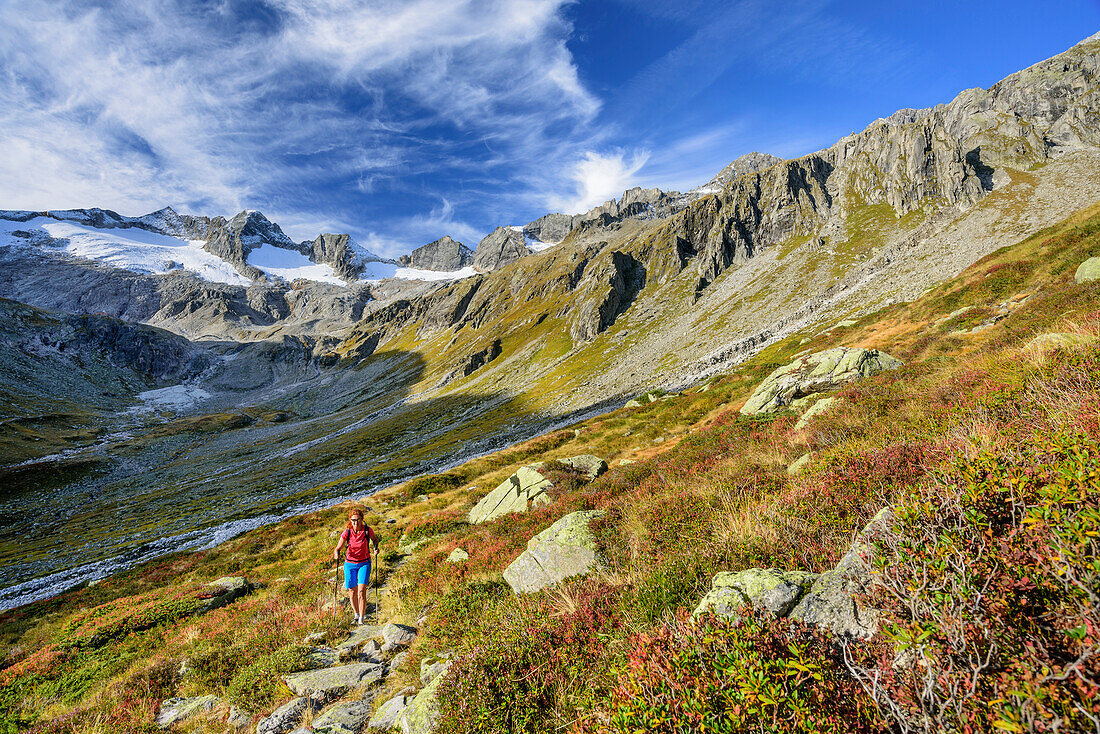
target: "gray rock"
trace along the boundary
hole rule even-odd
[[[838,347],[800,358],[787,365],[776,370],[763,381],[741,409],[742,414],[749,415],[779,411],[798,398],[820,392],[826,391],[885,370],[894,369],[903,365],[900,361],[877,350]]]
[[[338,664],[341,656],[339,651],[335,649],[327,647],[311,647],[308,653],[308,657],[312,668],[320,668],[331,667]]]
[[[408,704],[401,714],[399,721],[403,734],[430,734],[435,731],[439,719],[438,690],[445,676],[446,670],[418,693]]]
[[[570,327],[570,338],[577,344],[589,342],[612,325],[620,314],[628,308],[645,284],[646,274],[645,266],[630,254],[618,251],[605,251],[596,256],[584,269],[582,277],[572,297],[572,323]]]
[[[1091,257],[1081,263],[1075,272],[1075,280],[1078,284],[1100,280],[1100,257]]]
[[[608,470],[608,465],[604,460],[596,456],[587,454],[584,454],[559,460],[564,464],[576,470],[584,471],[590,480],[593,480],[600,476]]]
[[[557,244],[565,238],[581,220],[580,216],[572,216],[559,213],[551,213],[533,221],[524,226],[523,230],[525,235],[542,242]]]
[[[360,653],[362,647],[367,644],[373,639],[381,635],[381,628],[374,625],[363,625],[352,628],[349,638],[336,647],[341,656],[356,655]]]
[[[800,417],[794,426],[794,430],[801,430],[807,427],[813,418],[826,412],[837,402],[838,398],[834,397],[824,397],[817,401],[807,410]]]
[[[219,703],[219,699],[211,694],[202,696],[187,698],[170,698],[163,701],[156,718],[156,723],[162,728],[167,728],[201,713],[209,712]]]
[[[401,667],[407,659],[409,654],[406,650],[395,655],[390,661],[387,667],[387,675],[391,675]]]
[[[477,247],[473,263],[474,268],[479,272],[487,272],[496,270],[534,252],[526,246],[523,231],[517,231],[501,226],[481,240]]]
[[[788,571],[772,568],[767,569],[753,568],[738,572],[719,572],[712,581],[712,587],[693,612],[693,616],[699,616],[709,609],[722,616],[734,616],[742,609],[750,605],[765,610],[779,617],[786,616],[794,607],[804,592],[811,587],[817,577],[816,574],[800,571]]]
[[[722,189],[726,184],[743,176],[758,173],[784,160],[769,154],[757,152],[750,152],[739,157],[725,167],[713,178],[699,189],[702,192],[711,193]]]
[[[427,657],[420,661],[420,678],[422,685],[426,686],[439,675],[443,672],[447,670],[450,664],[450,653],[444,653],[440,655]]]
[[[359,700],[338,703],[313,720],[310,726],[318,734],[358,734],[371,717],[372,709],[372,700]]]
[[[235,706],[231,706],[227,718],[227,724],[230,729],[240,730],[245,729],[250,725],[253,717],[253,713]]]
[[[591,520],[605,513],[601,510],[575,512],[565,516],[530,540],[524,553],[506,568],[503,575],[515,593],[533,593],[573,576],[586,574],[603,563],[596,550],[595,540],[588,527]]]
[[[319,708],[305,696],[299,696],[276,709],[272,714],[259,722],[255,734],[285,734],[293,729],[300,721],[307,710],[315,710]]]
[[[529,507],[549,503],[550,499],[545,493],[553,487],[553,483],[539,472],[536,466],[523,466],[476,504],[468,514],[468,521],[472,524],[482,523],[510,513],[525,513]]]
[[[388,623],[382,627],[382,635],[384,643],[381,649],[384,652],[389,652],[399,648],[408,647],[416,637],[417,631],[415,628],[394,623]]]
[[[369,721],[368,729],[389,730],[398,726],[398,721],[405,709],[411,701],[412,697],[400,694],[383,704]]]
[[[223,577],[206,585],[206,593],[214,595],[205,601],[202,611],[209,611],[226,605],[252,591],[253,586],[245,577]]]
[[[385,665],[378,663],[358,663],[317,670],[304,671],[283,676],[283,680],[291,690],[298,695],[302,696],[317,692],[337,696],[359,686],[368,685],[380,681],[385,671]]]
[[[787,473],[790,475],[798,475],[807,466],[812,456],[812,452],[807,452],[790,464],[787,468]]]
[[[447,272],[456,271],[474,264],[475,252],[449,236],[445,236],[413,251],[408,259],[408,266],[417,269]]]
[[[820,575],[790,614],[790,618],[813,624],[830,630],[839,636],[869,638],[877,631],[878,615],[876,611],[859,605],[856,599],[867,590],[872,581],[869,558],[873,550],[872,542],[876,534],[882,532],[893,517],[889,508],[884,508],[866,526],[834,569]]]
[[[469,556],[468,552],[461,548],[456,548],[448,555],[447,561],[451,563],[459,563],[468,560]]]

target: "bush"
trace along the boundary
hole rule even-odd
[[[228,698],[235,704],[248,710],[264,709],[270,707],[279,697],[284,688],[280,675],[303,670],[309,667],[308,648],[298,645],[290,645],[273,652],[260,656],[237,671],[233,676],[227,690]]]
[[[1100,447],[1093,438],[1063,431],[1010,451],[983,454],[960,461],[949,475],[911,491],[898,506],[893,531],[879,541],[875,562],[878,583],[870,604],[883,610],[884,642],[858,652],[852,666],[882,709],[903,731],[1092,731],[1100,717],[1100,477]]]
[[[609,708],[586,720],[582,731],[657,732],[707,731],[712,732],[768,731],[773,732],[854,732],[882,730],[874,721],[874,707],[855,681],[848,676],[837,650],[824,633],[797,623],[761,617],[746,617],[742,623],[707,617],[696,626],[683,616],[648,633],[633,637],[624,662],[615,672],[619,681],[612,692]]]
[[[466,526],[465,513],[460,511],[447,512],[426,514],[412,521],[407,528],[405,533],[406,537],[410,541],[451,532]]]

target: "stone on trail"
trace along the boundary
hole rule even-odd
[[[342,657],[353,656],[359,654],[360,648],[381,634],[381,628],[374,625],[363,625],[352,628],[349,638],[337,646],[337,651],[340,652]]]
[[[358,663],[317,670],[304,671],[283,676],[283,680],[294,693],[300,696],[318,693],[338,696],[356,687],[377,682],[382,678],[386,666],[379,663]]]
[[[381,633],[384,641],[384,643],[381,649],[384,654],[400,648],[406,647],[412,643],[418,633],[415,628],[394,623],[387,623],[382,629]]]
[[[878,350],[857,348],[838,347],[802,357],[774,371],[761,383],[739,411],[745,415],[775,412],[783,409],[800,397],[830,390],[882,371],[900,367],[902,362]]]
[[[597,553],[595,540],[588,526],[591,520],[603,514],[602,510],[575,512],[565,516],[530,540],[524,553],[505,569],[503,576],[515,593],[533,593],[573,576],[586,574],[602,563]]]
[[[767,611],[778,617],[786,616],[815,581],[817,574],[801,571],[788,571],[772,568],[766,569],[752,568],[738,572],[719,572],[712,581],[712,587],[693,612],[693,616],[699,616],[709,609],[713,609],[717,615],[728,617],[737,615],[743,607],[754,606]]]
[[[398,726],[398,720],[408,705],[412,701],[412,697],[401,694],[399,694],[382,705],[370,720],[367,727],[371,729],[388,730]]]
[[[807,427],[809,423],[813,418],[826,412],[839,401],[837,397],[825,397],[816,402],[799,418],[794,427],[794,430],[801,430]]]
[[[372,706],[372,700],[363,700],[337,703],[311,722],[311,729],[318,734],[358,734],[366,723],[371,718]]]
[[[327,647],[311,647],[307,655],[312,668],[322,668],[336,666],[340,661],[340,652],[335,649]]]
[[[1091,257],[1081,263],[1075,272],[1075,282],[1079,284],[1093,281],[1100,280],[1100,257]]]
[[[456,548],[448,555],[447,561],[451,563],[459,563],[468,560],[469,556],[468,552],[461,548]]]
[[[468,521],[472,524],[482,523],[510,513],[525,513],[530,506],[536,506],[549,503],[550,499],[545,493],[553,487],[553,483],[533,466],[524,466],[519,469],[474,506],[468,514]]]
[[[388,664],[387,669],[387,675],[391,675],[400,668],[400,667],[408,657],[408,651],[404,651],[399,653],[392,658]]]
[[[304,696],[299,696],[276,709],[271,715],[259,722],[255,734],[285,734],[295,727],[308,709],[317,710],[317,705]]]
[[[167,728],[198,714],[209,712],[218,704],[219,700],[216,696],[211,694],[196,697],[184,698],[170,698],[163,701],[155,722],[162,728]]]
[[[438,690],[445,676],[446,670],[441,674],[437,676],[410,701],[400,716],[399,722],[403,734],[430,734],[435,731],[439,719]]]

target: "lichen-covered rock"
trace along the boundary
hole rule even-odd
[[[439,718],[438,691],[447,670],[437,676],[410,701],[402,713],[399,720],[403,734],[430,734],[435,731]]]
[[[463,562],[469,559],[469,555],[468,552],[461,548],[455,548],[448,556],[447,561],[451,563],[458,563]]]
[[[254,587],[245,577],[222,577],[206,585],[203,594],[206,598],[199,611],[201,613],[222,607],[249,593]]]
[[[1081,263],[1078,267],[1075,273],[1075,281],[1079,284],[1093,281],[1100,280],[1100,257],[1091,257]]]
[[[385,665],[378,663],[357,663],[335,667],[295,673],[283,676],[283,680],[294,694],[305,696],[315,692],[338,696],[354,688],[381,680],[385,670]]]
[[[590,480],[596,479],[608,470],[608,465],[604,460],[596,456],[588,454],[584,454],[562,459],[562,463],[576,470],[584,471]]]
[[[865,593],[871,582],[870,556],[873,550],[872,542],[876,534],[885,529],[892,516],[889,508],[884,508],[866,526],[834,569],[820,575],[790,614],[791,618],[826,628],[838,635],[852,637],[870,638],[877,630],[878,620],[877,612],[856,603],[859,596]]]
[[[544,493],[553,487],[553,483],[533,466],[524,466],[508,478],[473,507],[468,514],[468,521],[472,524],[482,523],[510,513],[525,513],[529,507],[549,503],[550,499]]]
[[[400,693],[383,704],[369,721],[367,728],[386,731],[398,726],[398,721],[405,709],[413,698]]]
[[[802,595],[814,582],[818,575],[802,571],[788,571],[772,568],[767,569],[753,568],[738,572],[719,572],[712,581],[712,587],[693,612],[693,616],[699,616],[711,608],[720,616],[733,616],[746,606],[754,606],[780,617],[785,616],[792,610]]]
[[[158,726],[167,728],[194,716],[203,713],[211,711],[218,704],[219,699],[213,694],[187,698],[171,698],[163,701],[156,718]]]
[[[305,696],[299,696],[276,709],[272,714],[259,722],[255,734],[285,734],[293,729],[301,719],[307,710],[319,710],[319,705]]]
[[[515,593],[533,593],[573,576],[586,574],[602,563],[597,551],[595,540],[589,528],[589,522],[605,512],[600,510],[574,512],[563,517],[530,540],[524,553],[505,569],[503,576]]]
[[[382,635],[384,643],[381,649],[384,653],[409,646],[416,637],[418,631],[414,628],[409,626],[393,623],[388,623],[382,627]]]
[[[807,427],[809,423],[813,418],[826,412],[839,400],[835,397],[825,397],[817,401],[802,414],[794,426],[794,430],[801,430]]]
[[[310,727],[317,734],[358,734],[371,717],[372,709],[372,700],[357,700],[337,703],[311,722]]]
[[[807,452],[790,464],[787,468],[787,473],[792,476],[800,473],[808,464],[812,456],[812,452]]]
[[[431,656],[423,659],[420,664],[420,678],[422,685],[427,685],[450,666],[450,653],[445,653],[438,656]]]
[[[374,625],[363,625],[353,628],[348,639],[341,643],[336,648],[342,657],[353,656],[357,655],[361,652],[361,648],[371,640],[381,635],[381,628]]]
[[[311,647],[307,654],[310,662],[311,667],[318,668],[332,667],[338,664],[340,660],[340,652],[335,648],[323,647]]]
[[[838,347],[800,358],[787,365],[776,370],[763,381],[741,409],[742,414],[749,415],[778,411],[789,405],[793,401],[804,396],[826,391],[885,370],[901,367],[902,362],[880,351],[871,349]]]

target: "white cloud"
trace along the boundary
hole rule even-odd
[[[604,154],[590,151],[572,166],[571,178],[575,186],[574,194],[567,196],[550,196],[550,207],[570,214],[584,212],[610,199],[618,197],[625,190],[634,185],[636,175],[649,159],[649,151],[633,151],[627,160],[627,153],[622,150]]]
[[[568,0],[273,0],[245,5],[231,0],[201,7],[183,0],[108,0],[93,8],[76,0],[11,0],[0,4],[0,200],[0,207],[37,209],[98,205],[134,214],[171,204],[186,210],[226,215],[246,206],[282,214],[281,224],[294,231],[319,222],[344,223],[353,218],[348,201],[401,185],[404,177],[465,168],[499,185],[521,182],[529,169],[556,167],[592,139],[588,126],[601,105],[580,80],[565,41],[572,29],[561,13]],[[473,228],[449,218],[389,213],[417,225],[447,225],[455,236],[473,237]],[[358,220],[349,229],[367,238],[380,224]],[[318,192],[339,185],[344,202],[335,204]],[[481,142],[486,160],[468,161],[469,149]]]

